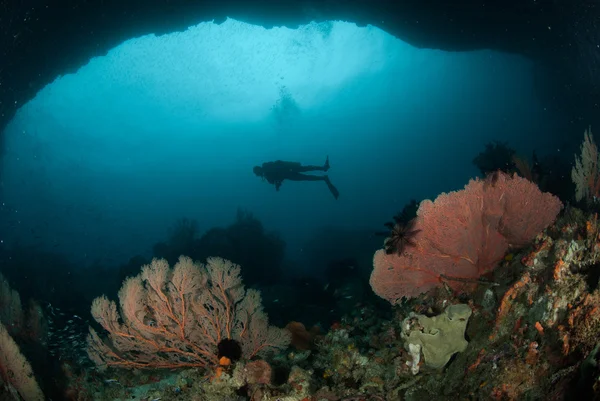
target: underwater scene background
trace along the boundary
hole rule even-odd
[[[376,27],[338,21],[268,29],[229,18],[221,23],[203,22],[180,32],[132,38],[68,74],[61,75],[21,106],[4,130],[0,175],[0,399],[51,400],[380,400],[467,399],[526,400],[598,399],[600,318],[598,195],[600,191],[600,160],[589,120],[548,106],[538,64],[522,56],[490,50],[452,52],[414,47]]]

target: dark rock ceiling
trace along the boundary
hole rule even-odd
[[[0,130],[4,127],[19,107],[34,97],[37,92],[59,75],[74,72],[92,57],[100,56],[126,39],[150,33],[160,34],[185,29],[189,26],[208,20],[223,21],[227,16],[267,27],[282,25],[292,27],[309,22],[336,19],[351,21],[361,25],[372,24],[415,46],[457,51],[487,48],[520,54],[535,60],[543,74],[544,96],[550,107],[570,108],[573,119],[583,118],[595,109],[598,116],[598,77],[600,30],[598,0],[315,0],[311,1],[287,0],[0,0]]]

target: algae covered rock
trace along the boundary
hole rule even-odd
[[[421,348],[424,358],[425,365],[431,368],[440,369],[446,365],[453,354],[464,351],[469,343],[465,339],[464,335],[468,320],[472,313],[471,308],[465,304],[449,305],[442,314],[436,316],[430,317],[423,315],[411,313],[409,317],[404,320],[402,327],[402,337],[405,341],[404,345],[407,350],[415,349],[417,345]]]

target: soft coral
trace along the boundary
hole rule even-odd
[[[395,303],[405,297],[413,297],[440,285],[443,280],[447,280],[450,287],[456,290],[466,289],[468,283],[493,270],[511,246],[520,247],[528,243],[541,231],[553,222],[562,207],[560,200],[551,194],[541,192],[537,186],[524,178],[498,173],[493,181],[471,180],[463,190],[439,195],[435,202],[423,201],[419,208],[414,230],[420,230],[414,239],[415,246],[403,254],[386,254],[385,250],[376,251],[374,258],[374,268],[370,282],[374,291],[383,298]]]

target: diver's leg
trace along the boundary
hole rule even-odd
[[[330,167],[329,163],[329,159],[327,155],[326,163],[322,166],[311,166],[313,165],[305,166],[299,166],[296,170],[298,173],[314,171],[328,171]]]
[[[285,178],[291,181],[324,181],[327,185],[330,191],[337,200],[339,196],[339,192],[336,187],[332,184],[327,175],[307,175],[298,173],[298,174],[289,175]]]
[[[325,180],[325,176],[321,175],[310,175],[298,173],[294,173],[287,175],[286,178],[291,181],[323,181]]]
[[[309,165],[307,166],[301,166],[296,169],[296,172],[301,173],[305,172],[318,171],[326,171],[326,170],[325,166],[317,166]]]

